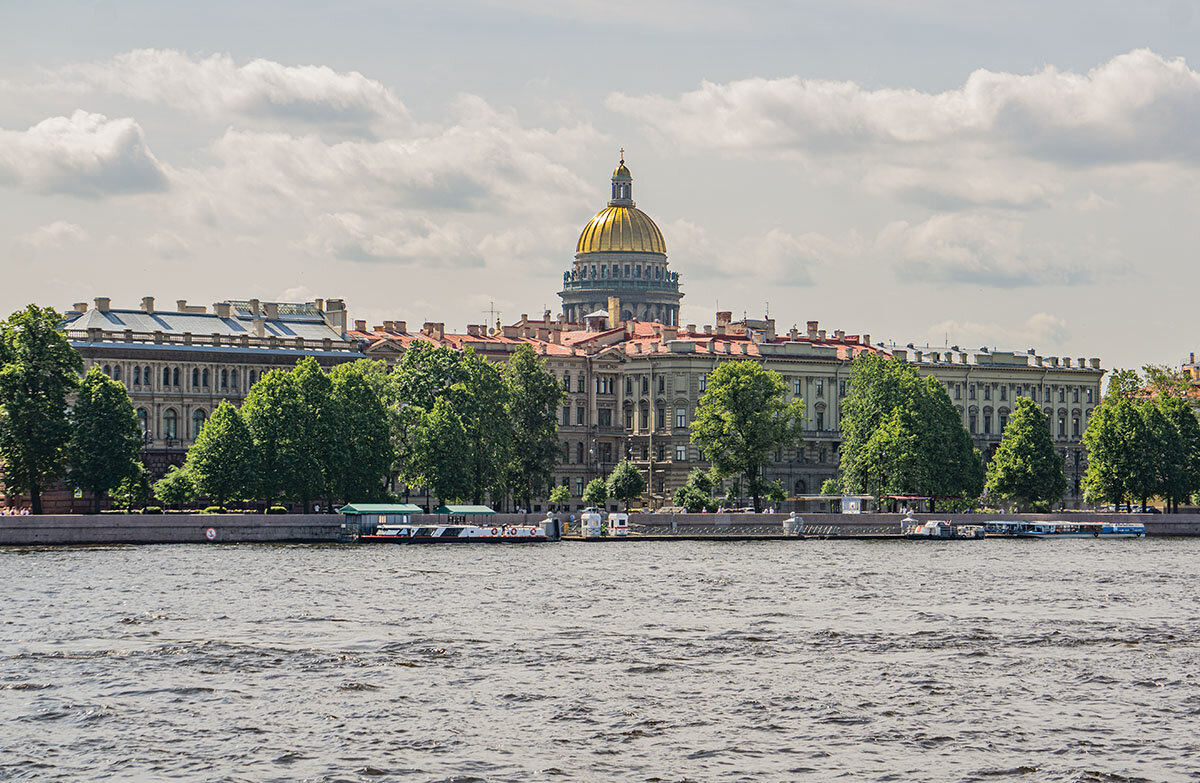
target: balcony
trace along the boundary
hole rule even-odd
[[[679,293],[679,285],[677,281],[636,279],[637,278],[585,278],[587,279],[564,281],[563,293],[580,292],[625,290],[632,291],[659,291],[673,293]]]

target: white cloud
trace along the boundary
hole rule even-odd
[[[1049,67],[1028,76],[975,70],[960,88],[933,94],[912,89],[867,89],[855,83],[800,78],[750,79],[721,83],[703,82],[699,89],[675,97],[611,94],[606,103],[610,109],[637,118],[671,143],[695,151],[719,150],[751,157],[798,160],[813,168],[846,169],[857,174],[869,190],[893,192],[920,202],[937,201],[1004,206],[1027,206],[1042,203],[1061,192],[1063,179],[1080,170],[1159,162],[1200,167],[1200,75],[1179,58],[1169,60],[1147,50],[1136,50],[1114,58],[1082,75]]]
[[[665,224],[662,228],[670,243],[669,250],[674,257],[686,260],[686,265],[678,267],[685,279],[710,280],[728,279],[734,269],[738,269],[738,276],[765,285],[806,287],[816,284],[819,271],[849,259],[862,250],[856,236],[838,240],[813,232],[795,234],[776,227],[759,234],[744,235],[735,239],[728,240],[711,235],[705,228],[685,220]]]
[[[471,266],[480,264],[470,230],[463,225],[419,219],[405,220],[398,216],[371,219],[359,214],[342,213],[320,215],[314,228],[301,245],[314,255],[332,257],[355,261],[412,263],[433,262],[447,266]]]
[[[364,127],[380,124],[408,125],[408,111],[389,88],[357,72],[340,72],[323,65],[290,66],[259,58],[240,66],[228,54],[215,54],[199,60],[176,50],[141,49],[123,53],[105,61],[71,64],[50,73],[51,86],[75,91],[100,91],[173,107],[192,113],[217,117],[236,115],[252,118]]]
[[[18,241],[25,246],[36,249],[57,249],[73,245],[81,244],[90,238],[88,232],[78,225],[64,220],[58,220],[51,223],[41,226],[26,234],[18,237]]]
[[[1040,311],[1015,327],[1009,323],[985,323],[967,320],[949,320],[930,325],[927,336],[932,344],[948,337],[950,342],[968,349],[981,347],[996,348],[1003,350],[1025,350],[1039,345],[1048,346],[1061,345],[1069,340],[1071,333],[1068,322],[1060,317]]]
[[[49,117],[25,131],[0,130],[0,184],[16,185],[43,194],[63,193],[86,197],[96,197],[114,194],[161,191],[167,188],[167,178],[163,168],[148,147],[141,127],[131,118],[109,119],[103,115],[77,110],[69,117]]]
[[[1110,259],[1094,256],[1086,266],[1053,242],[1028,242],[1024,236],[1024,225],[1014,218],[976,213],[937,214],[915,226],[899,220],[885,227],[877,238],[875,252],[884,261],[893,263],[894,272],[901,277],[923,282],[969,284],[1003,288],[1087,283],[1113,273],[1114,266]]]

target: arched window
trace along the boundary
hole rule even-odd
[[[148,426],[148,414],[145,408],[138,408],[136,414],[139,426],[144,435],[149,433]]]
[[[223,369],[221,372],[221,378],[220,387],[223,389],[228,388],[228,383],[229,379],[227,370]]]
[[[180,370],[177,366],[173,371],[173,386],[178,387],[180,386]]]
[[[163,437],[169,440],[177,438],[178,432],[178,416],[176,411],[172,408],[167,408],[163,414]]]
[[[152,385],[152,379],[151,370],[149,366],[143,367],[142,380],[143,384],[148,387]]]
[[[203,410],[197,409],[192,413],[192,431],[191,435],[193,440],[198,437],[206,419],[205,413]]]
[[[133,382],[135,386],[141,385],[141,370],[140,366],[135,366],[134,369]]]
[[[584,442],[577,442],[576,456],[577,455],[576,461],[579,465],[584,463]]]
[[[112,369],[110,365],[104,365],[102,371],[106,376],[111,377],[112,375]]]
[[[248,371],[248,377],[247,386],[248,388],[252,386],[256,383],[256,372],[252,370]]]
[[[113,379],[117,381],[121,381],[121,369],[119,365],[115,365],[113,369]]]
[[[194,388],[200,386],[200,372],[198,368],[193,368],[192,373],[192,378],[191,383]]]
[[[209,377],[209,369],[204,369],[202,375],[202,383],[203,387],[208,388],[210,384]]]
[[[235,369],[230,372],[230,378],[231,386],[234,390],[238,388],[238,371]]]
[[[164,366],[162,373],[162,383],[163,387],[170,387],[170,369]]]

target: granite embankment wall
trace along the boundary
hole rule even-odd
[[[337,542],[343,519],[340,515],[215,515],[189,514],[135,515],[106,514],[100,515],[0,516],[0,546],[25,545],[88,545],[107,544]],[[632,531],[657,534],[699,535],[780,534],[787,514],[744,515],[739,514],[630,514]],[[1003,519],[1092,522],[1137,521],[1145,523],[1148,535],[1155,537],[1200,536],[1200,514],[1158,515],[1069,513],[1056,515],[1005,515]],[[867,514],[859,515],[811,514],[802,516],[805,534],[825,535],[870,534],[899,531],[899,514]],[[485,519],[492,524],[539,524],[545,515],[498,514]],[[916,515],[919,520],[937,518],[965,524],[980,524],[996,515],[932,515]],[[422,514],[413,521],[435,524],[445,518]],[[558,515],[565,522],[569,515]],[[212,540],[206,535],[212,529]]]
[[[185,514],[144,515],[105,514],[89,515],[0,516],[0,545],[66,545],[200,543],[337,542],[343,518],[339,515]],[[211,541],[206,534],[210,529],[214,531]]]

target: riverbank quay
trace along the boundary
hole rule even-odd
[[[56,546],[119,544],[272,543],[336,543],[343,538],[344,517],[336,514],[297,515],[168,513],[151,515],[127,514],[17,516],[0,518],[0,546]],[[693,541],[774,540],[814,538],[855,540],[900,538],[900,514],[867,514],[859,515],[815,514],[804,516],[799,537],[781,534],[787,514],[630,514],[630,535],[626,538],[582,539],[578,534],[578,521],[571,525],[568,514],[556,517],[568,525],[563,541]],[[1200,514],[1107,514],[1068,512],[1057,514],[1023,514],[1009,515],[973,514],[915,514],[915,520],[941,519],[957,524],[983,524],[989,520],[1099,522],[1142,522],[1149,537],[1200,537]],[[535,525],[544,521],[544,514],[496,514],[488,520],[499,525]],[[421,515],[414,515],[413,522],[434,525],[445,522],[445,515]]]

